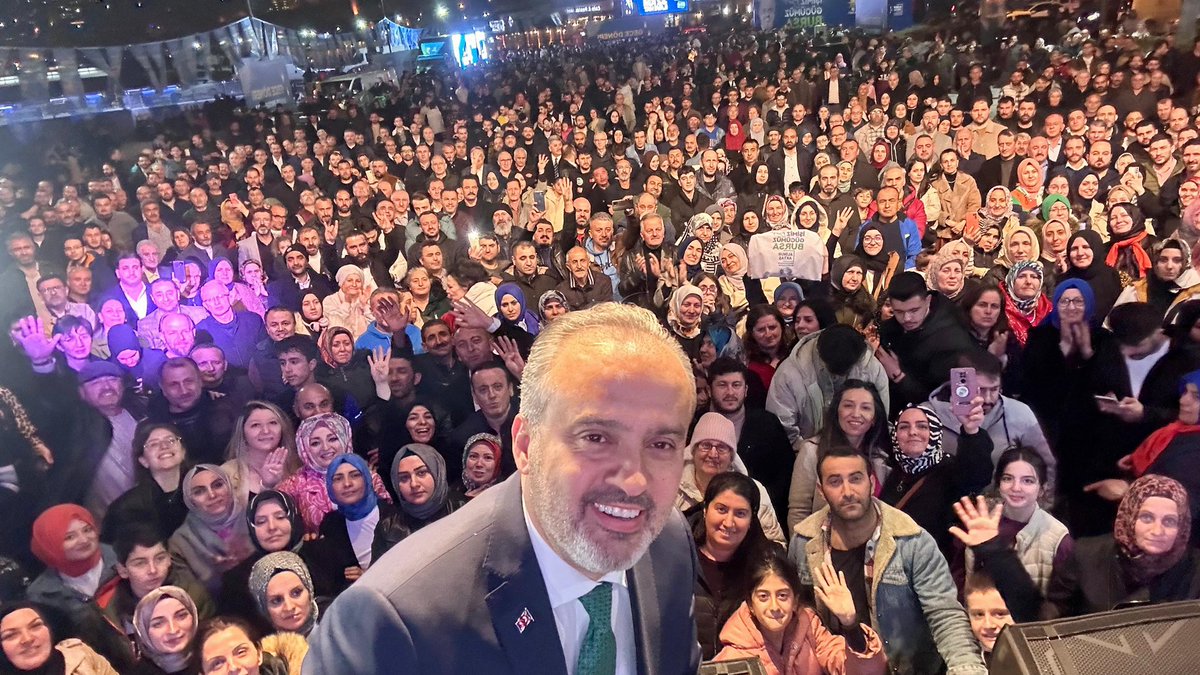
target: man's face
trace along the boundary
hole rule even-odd
[[[316,365],[315,360],[310,361],[300,351],[287,351],[277,357],[281,370],[283,383],[290,387],[299,388],[308,382]],[[277,327],[276,332],[281,334],[282,330]],[[294,334],[294,323],[290,331]]]
[[[1163,138],[1156,141],[1150,144],[1148,152],[1154,165],[1161,167],[1166,165],[1171,159],[1171,143],[1169,139]]]
[[[537,268],[537,259],[536,250],[530,246],[523,246],[516,249],[513,254],[513,264],[517,271],[523,275],[528,276],[536,274]]]
[[[1004,600],[999,591],[993,588],[982,591],[977,591],[967,594],[964,599],[972,631],[986,653],[993,650],[1000,631],[1006,626],[1015,624]]]
[[[334,405],[331,393],[323,386],[311,386],[305,388],[297,394],[293,407],[293,410],[302,421],[318,415],[334,412]]]
[[[972,105],[971,112],[971,117],[973,122],[978,125],[982,125],[988,120],[989,112],[989,106],[983,101],[977,101]]]
[[[1016,152],[1016,145],[1015,136],[1007,134],[1002,134],[997,137],[997,146],[999,151],[999,155],[1007,159],[1013,157]]]
[[[116,275],[119,281],[124,285],[132,287],[137,285],[143,281],[142,273],[143,269],[141,261],[133,258],[127,258],[119,260],[116,271]]]
[[[520,416],[514,426],[513,453],[527,493],[530,520],[556,552],[574,568],[594,576],[629,567],[644,554],[669,517],[682,473],[686,430],[693,408],[694,379],[679,368],[665,369],[661,366],[668,357],[663,348],[646,349],[629,346],[619,358],[631,371],[647,374],[631,392],[624,377],[597,360],[583,360],[568,367],[553,365],[554,395],[546,411],[547,418],[562,422],[536,428]]]
[[[488,333],[484,329],[468,328],[460,328],[453,334],[453,346],[459,361],[463,363],[468,369],[479,366],[492,358],[492,342]]]
[[[501,419],[507,416],[510,409],[513,391],[508,379],[506,371],[496,368],[489,368],[471,375],[471,387],[474,401],[484,415],[493,419]]]
[[[198,370],[190,366],[163,368],[160,382],[163,394],[173,411],[183,411],[192,409],[199,402],[203,392],[200,376]]]
[[[195,332],[193,327],[185,317],[179,316],[168,316],[161,321],[160,329],[168,354],[177,356],[187,355],[193,347],[195,339]]]
[[[265,328],[269,339],[273,342],[280,342],[288,337],[295,335],[296,328],[294,315],[290,312],[284,311],[270,311],[266,314],[265,323]]]
[[[219,386],[223,380],[227,369],[227,360],[220,349],[210,348],[204,348],[193,350],[191,357],[196,364],[200,371],[202,385],[207,388]]]
[[[1000,101],[997,105],[997,113],[1000,118],[1004,119],[1008,119],[1012,117],[1015,110],[1015,106],[1013,102],[1009,101]],[[972,117],[978,122],[975,115],[974,106],[972,107]]]
[[[123,563],[118,563],[116,568],[120,577],[129,581],[131,589],[135,597],[140,599],[151,591],[164,585],[171,570],[172,563],[170,554],[162,543],[147,547],[135,544]]]
[[[715,377],[710,385],[710,404],[714,411],[724,414],[730,414],[738,412],[744,406],[747,394],[747,390],[745,377],[740,373],[731,373]]]
[[[855,457],[828,457],[818,463],[819,489],[827,502],[834,517],[843,522],[856,522],[871,515],[872,503],[873,480],[865,458]]]
[[[30,239],[21,237],[16,239],[9,243],[8,248],[9,254],[19,265],[27,267],[34,264],[36,256],[36,249],[33,243]]]
[[[411,361],[406,358],[392,357],[389,362],[388,379],[388,384],[393,400],[404,400],[411,396],[415,387],[420,381],[420,377],[414,369]]]
[[[1094,170],[1100,171],[1109,167],[1112,157],[1111,145],[1106,140],[1094,143],[1088,154],[1088,164]]]
[[[339,190],[335,195],[334,200],[334,204],[338,213],[347,214],[351,211],[352,199],[351,194],[343,190]]]
[[[86,254],[83,243],[80,239],[76,238],[66,239],[63,245],[64,254],[68,261],[75,262],[82,261]]]
[[[429,353],[438,358],[445,358],[451,355],[453,348],[453,344],[449,328],[447,326],[439,324],[435,324],[426,328],[422,332],[422,340],[425,347]]]
[[[214,316],[225,316],[231,311],[229,292],[222,284],[210,283],[203,286],[200,293],[202,305],[208,312]]]
[[[893,299],[890,302],[893,314],[904,331],[911,332],[921,327],[928,315],[930,304],[929,296],[922,296],[918,295],[903,301]]]
[[[899,200],[898,194],[895,190],[889,189],[884,189],[879,192],[876,201],[880,217],[885,220],[889,221],[897,215],[899,208]]]
[[[39,284],[39,292],[43,301],[48,307],[57,309],[65,306],[67,301],[67,288],[65,283],[57,279],[48,279]]]
[[[167,280],[154,283],[150,289],[150,295],[156,307],[165,313],[170,312],[174,312],[179,303],[179,291],[173,282]]]

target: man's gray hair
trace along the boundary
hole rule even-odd
[[[601,358],[599,354],[591,353],[591,345],[585,346],[585,350],[572,355],[564,352],[563,345],[572,338],[586,334],[592,334],[584,340],[594,344],[608,341],[616,345],[640,344],[646,346],[653,344],[670,353],[671,358],[664,361],[663,368],[679,367],[684,380],[692,381],[692,366],[682,349],[650,311],[635,306],[612,303],[602,303],[586,310],[571,312],[556,319],[539,336],[533,346],[522,376],[520,413],[533,430],[547,422],[546,413],[555,394],[551,373],[556,364],[570,358]],[[688,387],[688,396],[693,398],[687,409],[694,409],[694,387]]]

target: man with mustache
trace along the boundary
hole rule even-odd
[[[694,408],[695,385],[689,362],[677,344],[647,310],[609,303],[559,317],[540,334],[523,372],[520,411],[512,425],[512,448],[518,474],[484,492],[456,513],[395,546],[334,602],[311,638],[304,673],[449,673],[583,675],[610,673],[633,675],[649,663],[662,674],[696,673],[701,658],[691,611],[691,582],[697,571],[687,526],[673,506],[682,475],[688,416]]]

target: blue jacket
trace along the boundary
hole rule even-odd
[[[916,269],[916,258],[922,249],[921,237],[919,229],[915,222],[901,214],[898,222],[905,247],[906,260],[904,266],[904,271]],[[861,244],[861,230],[872,223],[882,226],[883,224],[878,222],[877,217],[872,217],[861,225],[856,244]]]
[[[390,350],[392,345],[392,339],[391,334],[385,333],[378,328],[376,323],[372,322],[367,329],[355,342],[355,349],[373,351],[377,346]],[[421,337],[421,330],[409,323],[405,330],[405,334],[411,343],[414,355],[424,353]]]
[[[871,606],[871,625],[882,639],[891,673],[916,675],[939,672],[945,662],[948,675],[985,675],[987,671],[980,646],[972,632],[967,614],[957,598],[957,590],[946,562],[931,535],[922,529],[906,514],[878,500],[872,500],[879,510],[881,520],[880,533],[874,544],[874,578],[869,590]],[[788,555],[798,565],[802,584],[813,586],[811,569],[829,559],[822,528],[830,511],[828,505],[797,524]],[[817,609],[826,625],[835,626],[836,621],[818,601]]]

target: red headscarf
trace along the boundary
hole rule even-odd
[[[92,556],[82,561],[67,561],[64,548],[67,530],[74,521],[79,520],[98,530],[93,516],[83,507],[73,504],[60,504],[47,509],[33,522],[31,546],[33,554],[46,565],[65,575],[73,577],[81,576],[93,568],[102,559],[99,545]]]

